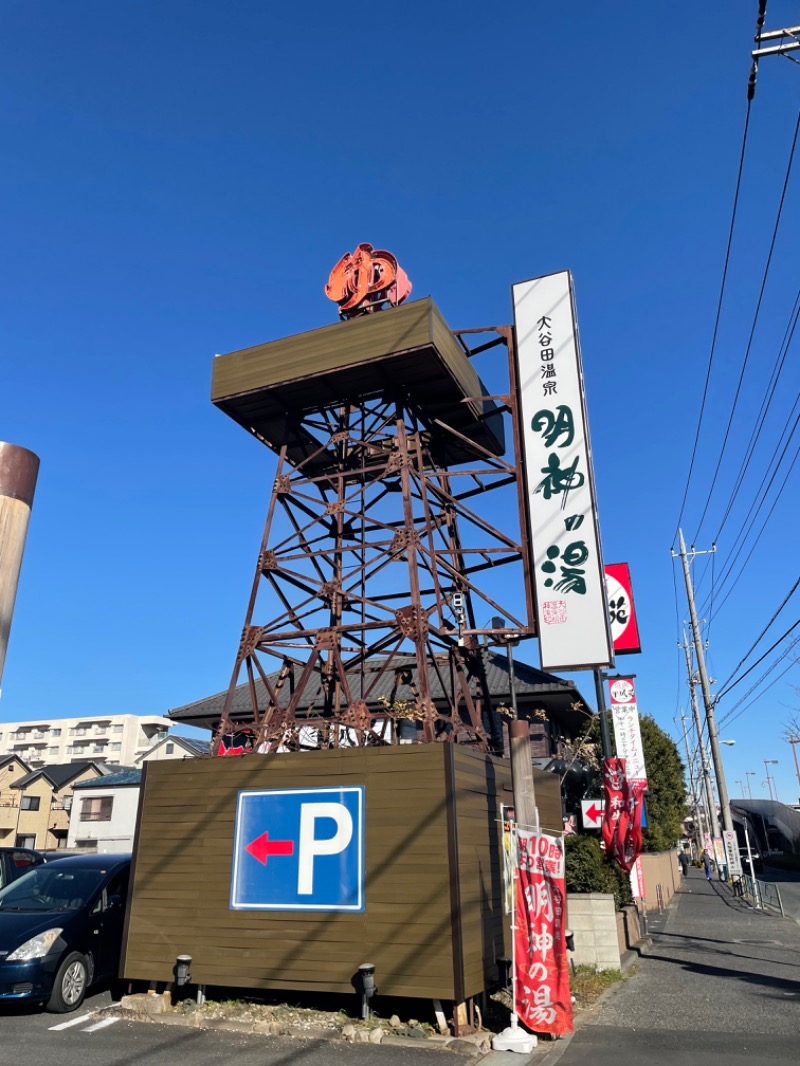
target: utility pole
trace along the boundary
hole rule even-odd
[[[714,702],[711,692],[706,668],[703,645],[699,624],[695,607],[693,589],[688,558],[682,531],[679,528],[680,553],[684,575],[697,664],[706,716],[707,726],[720,803],[723,827],[726,832],[734,832],[733,824],[720,749],[714,710]],[[697,553],[692,550],[692,555],[705,553]]]
[[[593,672],[595,684],[597,705],[600,727],[601,749],[603,759],[612,757],[608,719],[605,695],[605,676],[602,670],[596,668]]]
[[[696,695],[696,684],[692,664],[690,647],[684,633],[684,642],[683,646],[685,654],[693,718],[696,732],[698,749],[706,797],[709,831],[713,837],[721,836],[712,780],[702,733]]]
[[[757,46],[751,53],[753,61],[748,84],[748,100],[752,100],[755,94],[756,83],[759,60],[764,56],[777,55],[785,55],[800,48],[800,25],[772,31],[763,31],[766,12],[767,0],[759,0],[756,33],[754,40]],[[764,41],[779,42],[762,47]]]
[[[700,815],[700,805],[697,798],[696,788],[690,748],[686,723],[687,719],[686,715],[681,712],[681,719],[687,756],[687,762],[694,815],[695,840],[698,856],[702,850],[703,832]]]

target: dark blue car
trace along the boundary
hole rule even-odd
[[[61,858],[36,867],[0,891],[0,1000],[25,1000],[44,1003],[54,1012],[70,1012],[80,1005],[88,988],[97,981],[117,978],[130,865],[130,855],[81,855]]]

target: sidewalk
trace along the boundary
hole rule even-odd
[[[727,886],[718,881],[708,882],[700,870],[691,869],[670,905],[661,929],[651,927],[652,947],[638,962],[639,972],[589,1013],[573,1037],[550,1047],[542,1043],[529,1061],[544,1066],[585,1066],[617,1066],[624,1062],[689,1066],[694,1063],[704,1066],[737,1060],[797,1063],[800,1026],[800,927],[794,921],[752,910],[743,900],[732,897]]]

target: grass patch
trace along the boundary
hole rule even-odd
[[[623,974],[619,969],[605,970],[598,970],[593,967],[583,965],[576,967],[574,972],[570,976],[570,985],[572,993],[575,998],[574,1008],[576,1012],[583,1010],[592,1005],[607,989],[624,980]]]

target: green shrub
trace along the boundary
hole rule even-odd
[[[565,857],[566,887],[568,892],[585,893],[595,892],[613,894],[617,910],[632,902],[629,875],[620,869],[618,865],[608,860],[600,846],[599,839],[586,835],[569,835],[565,837],[566,851]]]

